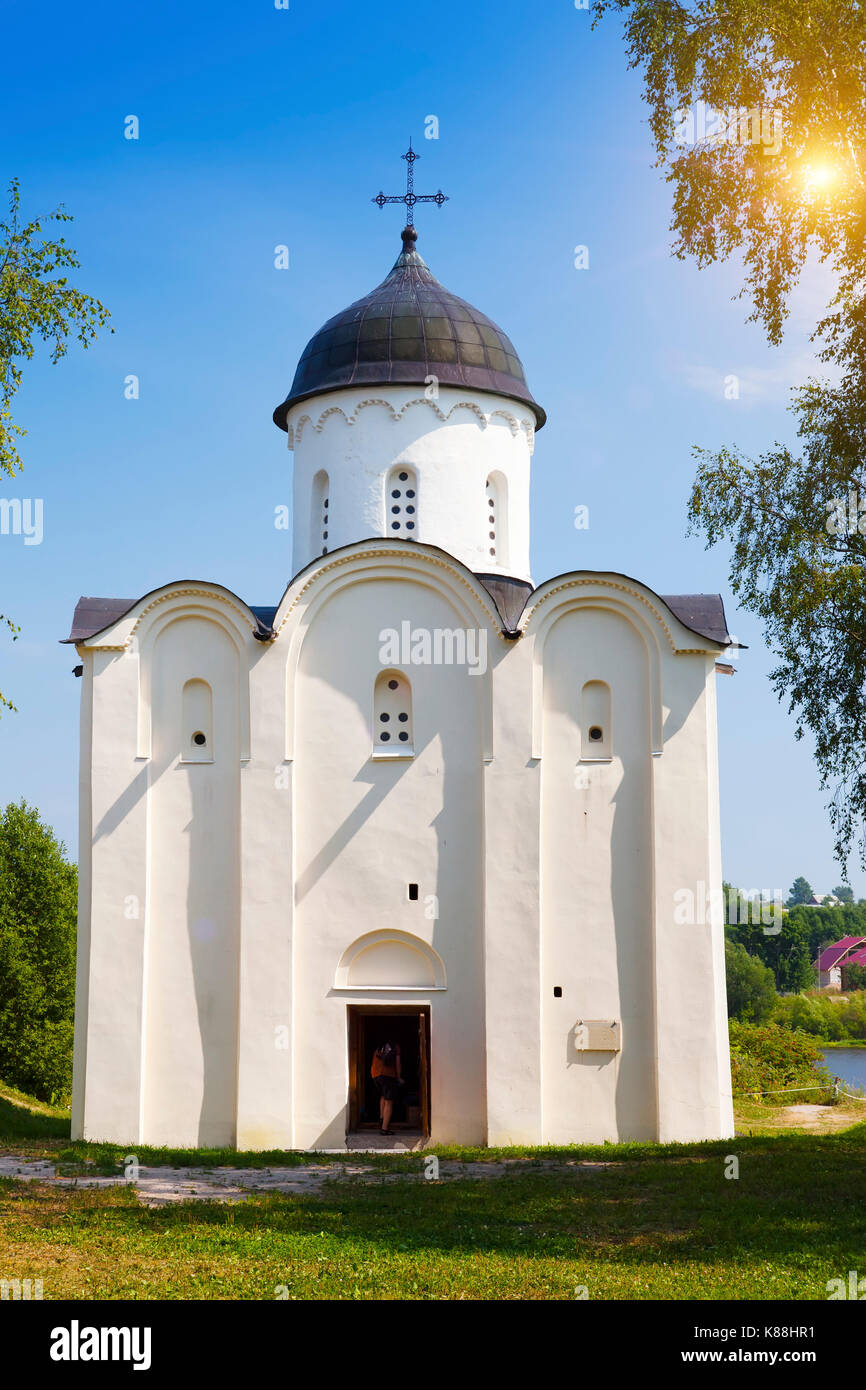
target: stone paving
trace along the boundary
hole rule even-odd
[[[13,1156],[0,1156],[0,1178],[48,1182],[63,1187],[86,1190],[130,1185],[134,1186],[143,1204],[149,1207],[159,1207],[189,1201],[240,1201],[255,1193],[277,1192],[292,1195],[318,1194],[326,1181],[357,1180],[372,1183],[403,1181],[418,1182],[427,1179],[420,1154],[418,1172],[393,1172],[356,1162],[348,1163],[304,1164],[293,1167],[272,1168],[176,1168],[165,1166],[139,1166],[135,1177],[94,1175],[58,1176],[54,1164],[49,1161],[26,1161]],[[516,1167],[541,1169],[571,1167],[590,1172],[613,1166],[605,1162],[505,1159],[496,1161],[468,1163],[448,1160],[439,1161],[439,1180],[499,1178]]]

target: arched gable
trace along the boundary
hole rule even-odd
[[[524,635],[533,639],[532,666],[532,757],[542,757],[544,658],[546,642],[557,622],[567,614],[583,608],[607,610],[624,618],[642,639],[648,659],[651,733],[651,751],[654,756],[663,752],[662,657],[664,651],[676,653],[679,649],[674,639],[672,624],[665,616],[658,601],[653,602],[647,590],[604,576],[575,574],[551,581],[537,590],[522,616],[520,630]]]
[[[330,560],[302,573],[286,592],[274,619],[274,632],[285,643],[286,761],[294,760],[295,728],[295,684],[303,643],[320,609],[346,587],[385,579],[406,580],[428,587],[440,595],[454,612],[456,623],[466,629],[483,629],[491,642],[502,641],[501,621],[486,590],[465,567],[451,557],[418,544],[409,550],[379,541],[368,541],[337,551]],[[477,677],[482,708],[483,754],[486,761],[492,757],[492,674],[490,664],[484,674]]]
[[[200,584],[169,585],[144,596],[110,627],[88,639],[83,645],[89,648],[123,652],[138,665],[138,695],[136,757],[150,758],[152,745],[151,711],[152,707],[151,688],[153,650],[160,633],[170,624],[186,618],[198,618],[211,622],[230,638],[238,653],[241,682],[241,760],[247,760],[250,755],[250,719],[248,674],[250,663],[263,650],[253,637],[257,624],[254,615],[236,595],[220,587]]]

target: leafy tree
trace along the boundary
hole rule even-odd
[[[861,991],[866,989],[866,966],[855,964],[842,966],[842,982],[844,991]]]
[[[815,986],[816,976],[811,960],[807,941],[802,938],[793,943],[791,950],[780,958],[776,976],[780,990],[786,993],[796,992]]]
[[[777,694],[796,715],[795,736],[812,735],[822,787],[830,789],[829,809],[837,857],[843,865],[856,844],[866,866],[866,453],[866,64],[866,8],[814,0],[595,0],[594,24],[609,10],[623,13],[629,65],[642,71],[656,156],[673,188],[674,254],[703,266],[735,255],[743,269],[741,290],[772,343],[780,342],[790,294],[811,252],[831,269],[835,295],[814,326],[822,359],[842,369],[837,385],[812,380],[793,394],[792,411],[802,448],[798,454],[778,445],[753,462],[734,449],[695,450],[700,464],[689,504],[690,531],[704,533],[708,544],[732,542],[730,581],[740,606],[758,615],[777,662],[770,677]],[[723,116],[706,131],[683,143],[682,114],[702,102]],[[740,112],[758,112],[759,122],[744,122]]]
[[[798,906],[791,909],[787,915],[808,943],[809,953],[813,961],[817,959],[823,949],[847,936],[866,938],[866,906],[851,904],[843,904],[835,907]]]
[[[747,952],[772,970],[778,990],[783,992],[796,991],[810,987],[816,982],[812,966],[810,921],[801,915],[811,909],[799,907],[782,913],[781,930],[775,931],[759,920],[742,920],[728,929],[728,938],[745,948]]]
[[[71,1085],[75,968],[77,869],[66,860],[64,848],[40,818],[37,810],[23,802],[9,804],[0,816],[0,1075],[8,1082],[44,1100],[60,1100],[68,1095]]]
[[[13,421],[11,405],[22,379],[22,361],[33,358],[38,340],[51,343],[50,361],[57,363],[66,352],[72,334],[86,349],[96,337],[98,329],[107,323],[110,313],[98,300],[72,287],[63,271],[80,267],[76,254],[63,237],[45,238],[42,223],[73,221],[61,205],[51,213],[22,220],[19,183],[15,178],[9,185],[9,219],[0,223],[0,472],[13,477],[23,467],[16,443],[27,431]],[[0,692],[0,708],[15,708]],[[4,616],[0,619],[17,635],[17,628]]]
[[[801,876],[796,878],[792,886],[789,894],[788,903],[788,907],[800,904],[808,904],[813,894],[813,890],[810,884],[804,877]]]
[[[608,10],[623,13],[629,66],[642,72],[657,160],[674,189],[672,227],[675,255],[705,265],[737,255],[745,276],[741,294],[751,297],[751,318],[762,323],[772,343],[780,342],[790,290],[798,279],[811,247],[834,271],[839,293],[818,328],[830,336],[830,350],[840,359],[862,352],[866,274],[866,67],[861,59],[866,43],[866,9],[829,0],[630,0],[595,0],[593,26]],[[700,101],[722,116],[718,131],[683,141],[682,116]],[[744,127],[740,111],[763,113],[764,125]]]
[[[837,885],[832,891],[840,903],[854,903],[853,889],[847,884]]]
[[[763,1022],[771,1016],[776,1002],[775,978],[771,970],[749,954],[742,945],[726,939],[725,954],[728,1012],[729,1017],[759,1023]]]

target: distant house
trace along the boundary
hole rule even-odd
[[[842,986],[842,967],[853,963],[866,965],[866,937],[845,937],[838,942],[825,948],[821,953],[817,961],[813,963],[818,973],[818,989],[840,990]]]
[[[809,899],[807,905],[827,907],[833,907],[841,905],[841,900],[832,893],[824,894],[813,894]]]

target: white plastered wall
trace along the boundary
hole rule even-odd
[[[474,572],[498,572],[529,580],[529,477],[536,419],[529,408],[507,398],[442,385],[435,400],[426,398],[424,388],[392,386],[325,393],[297,404],[288,413],[289,447],[293,449],[293,572],[321,557],[322,541],[318,525],[311,531],[311,506],[318,516],[316,479],[325,471],[329,478],[328,551],[368,537],[388,537],[391,520],[385,484],[393,467],[404,463],[417,474],[417,540],[448,551]],[[499,546],[490,541],[486,483],[491,474],[501,475],[507,487],[507,522],[499,527]],[[501,548],[507,534],[507,552]]]
[[[541,778],[538,851],[540,968],[539,995],[543,1112],[537,1135],[548,1143],[603,1138],[713,1138],[732,1134],[722,922],[697,911],[691,925],[675,925],[676,893],[721,889],[714,681],[716,648],[681,625],[650,590],[622,576],[573,574],[540,586],[524,618],[520,659],[531,669],[532,715],[526,738]],[[612,695],[612,759],[608,762],[582,760],[580,693],[585,680],[607,681]],[[622,1024],[622,1053],[579,1052],[573,1044],[578,1018],[604,1019],[608,1013]],[[502,1084],[488,1087],[490,1114],[498,1110]],[[532,1088],[526,1083],[516,1104],[528,1112]]]
[[[470,675],[466,666],[409,664],[380,659],[382,630],[484,628],[489,655],[502,643],[492,604],[462,569],[404,546],[402,551],[367,546],[350,559],[337,557],[289,595],[277,619],[286,684],[295,803],[295,890],[293,1059],[296,1146],[335,1148],[345,1141],[348,1092],[347,1008],[352,1004],[430,1005],[432,1142],[485,1142],[483,922],[484,756],[489,743],[490,674]],[[378,930],[404,934],[442,962],[445,984],[434,988],[388,986],[390,965],[380,983],[353,988],[340,965],[355,942]],[[411,759],[374,758],[373,691],[382,664],[404,670],[412,684],[415,754]],[[419,884],[418,901],[409,901],[408,883]]]
[[[143,600],[111,628],[78,647],[85,667],[83,726],[92,728],[91,756],[83,742],[81,768],[81,858],[83,919],[80,925],[74,1133],[126,1142],[287,1144],[290,1136],[289,1052],[279,1037],[289,1026],[291,901],[285,864],[291,853],[291,792],[284,761],[284,696],[279,680],[261,681],[265,647],[253,639],[254,620],[240,600],[216,586],[168,586]],[[189,679],[207,679],[214,692],[214,761],[183,765],[180,712],[183,686]]]
[[[212,1143],[234,1137],[241,1148],[342,1146],[348,1088],[347,1005],[409,1003],[431,1007],[433,1141],[521,1143],[646,1134],[649,1100],[661,1139],[712,1138],[732,1133],[721,921],[674,923],[674,894],[685,887],[721,888],[713,646],[681,626],[650,591],[620,576],[570,574],[537,591],[517,643],[503,640],[491,599],[462,565],[425,548],[370,540],[326,560],[291,585],[276,617],[277,641],[257,643],[249,610],[217,586],[166,587],[79,649],[82,659],[82,858],[74,1133],[124,1142],[200,1142],[204,1114]],[[476,677],[457,667],[405,665],[413,688],[414,760],[371,759],[373,698],[381,631],[464,626],[487,633],[488,672]],[[229,766],[181,768],[170,756],[171,701],[187,679],[209,679],[228,722]],[[617,1100],[597,1063],[576,1062],[568,1038],[579,1013],[622,1009],[626,1044],[646,1033],[648,995],[654,1022],[637,1082]],[[582,681],[611,683],[614,762],[590,766],[587,787],[574,780]],[[191,901],[211,873],[236,904],[218,981],[196,972],[189,923],[219,914]],[[236,1080],[222,1057],[219,1116],[205,1108],[197,986],[216,989],[236,1054]],[[174,1051],[176,1077],[152,1043],[163,973],[183,981],[186,1034]],[[192,808],[214,856],[193,847],[182,816]],[[201,810],[189,801],[192,776],[214,792]],[[195,642],[158,642],[186,622]],[[154,815],[168,815],[163,836],[147,832]],[[629,991],[638,999],[638,1032],[626,1007]],[[369,942],[384,931],[389,945],[376,956]],[[167,918],[154,922],[154,883]],[[627,774],[630,805],[616,802]],[[407,883],[419,883],[419,901],[408,901]],[[369,983],[378,960],[382,987]]]

